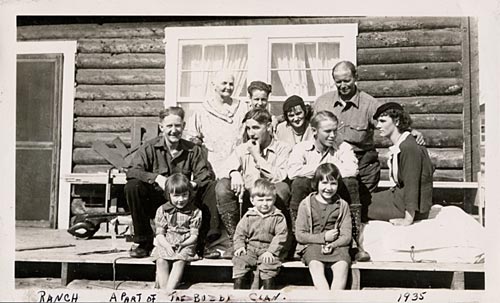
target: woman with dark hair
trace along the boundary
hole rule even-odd
[[[296,95],[288,97],[283,106],[283,117],[285,121],[277,125],[275,137],[280,141],[285,142],[292,146],[293,146],[300,142],[313,139],[313,134],[309,126],[309,122],[312,116],[312,111],[310,107],[306,105],[301,97]]]
[[[368,219],[388,221],[394,225],[402,225],[406,226],[412,224],[414,220],[427,219],[432,203],[432,185],[434,168],[427,151],[425,147],[417,144],[415,138],[410,135],[412,119],[399,103],[392,102],[383,104],[379,107],[373,117],[377,122],[376,128],[380,131],[380,135],[389,139],[393,144],[389,149],[388,165],[390,178],[395,184],[393,188],[372,194],[372,201],[368,208]]]

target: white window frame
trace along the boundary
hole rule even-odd
[[[357,22],[349,24],[314,24],[292,25],[265,25],[243,26],[218,26],[196,27],[165,27],[165,51],[166,55],[165,76],[165,106],[175,106],[178,102],[178,83],[180,67],[179,53],[181,49],[180,47],[184,40],[233,40],[248,40],[248,64],[247,83],[254,80],[270,81],[270,39],[289,39],[293,42],[297,38],[315,39],[322,38],[331,39],[340,43],[340,59],[352,61],[356,65],[356,39],[358,32]],[[262,62],[266,62],[265,66]]]
[[[59,178],[59,188],[57,214],[57,229],[65,229],[69,228],[70,210],[70,195],[71,184],[64,181],[64,176],[71,173],[72,161],[73,125],[74,108],[75,82],[75,59],[77,48],[77,41],[37,41],[35,42],[16,42],[16,54],[63,54],[63,69],[62,92],[61,117],[61,124]]]

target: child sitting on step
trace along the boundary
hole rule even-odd
[[[262,282],[263,289],[274,289],[275,285],[274,279],[278,275],[283,259],[286,254],[284,247],[287,241],[288,232],[285,217],[281,211],[274,206],[276,195],[276,188],[274,184],[267,180],[262,178],[256,180],[254,184],[250,189],[250,200],[254,207],[249,209],[241,219],[237,225],[234,236],[234,246],[233,269],[234,289],[249,289],[251,283],[249,279],[252,271],[253,272],[256,268]]]
[[[188,178],[179,172],[170,176],[167,180],[165,186],[165,197],[168,201],[157,209],[155,218],[156,234],[154,241],[154,248],[152,252],[152,258],[156,262],[158,288],[171,290],[176,288],[182,276],[184,269],[186,263],[193,259],[202,217],[202,213],[194,204],[192,200],[193,192],[192,186]]]
[[[341,177],[338,169],[333,163],[323,163],[316,170],[312,182],[312,186],[315,191],[301,201],[298,210],[295,234],[297,242],[306,246],[301,252],[304,263],[308,266],[315,288],[319,290],[330,290],[345,289],[351,260],[349,249],[352,238],[352,225],[350,211],[348,203],[337,195],[338,182]],[[325,276],[325,266],[331,267],[333,274],[333,280],[330,287]]]

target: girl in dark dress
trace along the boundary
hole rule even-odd
[[[350,211],[348,203],[337,195],[338,181],[341,177],[338,169],[333,163],[325,163],[318,166],[312,181],[314,191],[300,203],[296,224],[296,241],[306,247],[301,252],[304,263],[308,266],[315,287],[319,290],[345,289],[351,259],[349,253],[349,248],[352,237],[352,225]],[[325,274],[325,266],[331,267],[333,274],[333,279],[330,286],[327,281]]]

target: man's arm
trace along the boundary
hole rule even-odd
[[[192,169],[193,178],[193,182],[196,183],[196,188],[204,187],[214,180],[215,178],[214,174],[210,167],[207,159],[200,146],[193,146],[193,156],[191,165]]]
[[[307,160],[305,146],[301,142],[293,147],[288,159],[288,178],[293,179],[297,177],[303,177],[312,178],[316,169],[317,165],[316,164],[312,165],[311,163],[307,163]]]
[[[134,178],[150,184],[154,184],[159,173],[153,173],[153,163],[154,159],[153,152],[153,147],[150,145],[141,146],[132,159],[131,166],[126,174],[128,180],[129,179]]]

